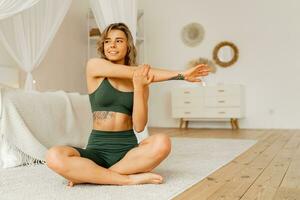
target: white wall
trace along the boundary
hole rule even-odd
[[[211,0],[166,0],[162,1],[154,0],[150,1],[140,0],[145,13],[145,25],[147,56],[147,62],[154,66],[164,67],[173,70],[177,69],[182,70],[190,59],[201,57],[211,58],[213,49],[216,44],[224,40],[232,41],[237,45],[240,51],[240,58],[234,66],[225,69],[218,67],[217,73],[209,78],[211,82],[230,83],[244,84],[246,88],[246,119],[240,121],[240,127],[245,128],[300,128],[300,86],[299,82],[300,64],[299,58],[300,54],[300,29],[299,22],[300,16],[299,12],[300,2],[295,0],[281,1],[263,0],[246,1],[232,0],[223,1]],[[151,85],[150,108],[150,126],[165,127],[175,127],[179,126],[179,121],[171,118],[170,89],[180,83],[174,81]],[[206,33],[204,40],[199,46],[193,48],[187,47],[181,42],[180,33],[183,26],[192,22],[198,22],[204,26]],[[229,127],[229,123],[197,123],[191,123],[191,127]]]

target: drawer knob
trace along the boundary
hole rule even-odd
[[[186,114],[190,114],[190,112],[183,112]]]
[[[218,113],[220,114],[225,114],[227,112],[222,111],[220,112]]]
[[[190,94],[190,91],[184,91],[184,94]]]
[[[219,90],[217,91],[219,92],[224,92],[226,90],[221,89]]]
[[[183,102],[186,104],[190,104],[192,102],[188,101]]]
[[[221,103],[225,103],[225,101],[224,100],[220,100],[217,102]]]

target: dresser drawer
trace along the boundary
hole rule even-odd
[[[213,96],[215,97],[210,96],[206,96],[204,100],[204,105],[210,107],[239,107],[241,104],[241,100],[240,96]]]
[[[241,86],[239,85],[221,85],[219,86],[208,86],[204,87],[204,92],[205,96],[232,96],[230,95],[240,96],[241,92]]]
[[[204,102],[203,96],[196,96],[192,97],[184,96],[174,96],[176,97],[172,98],[172,107],[178,107],[193,108],[197,108],[202,106]]]
[[[210,118],[240,118],[241,116],[241,112],[240,108],[236,107],[238,108],[233,107],[229,108],[207,108],[207,106],[204,110],[205,114],[205,117]]]
[[[179,88],[172,91],[172,96],[176,98],[179,97],[184,97],[199,96],[203,96],[204,94],[203,88],[201,87],[197,88]]]
[[[179,108],[175,107],[175,109],[173,106],[172,113],[172,117],[177,118],[191,118],[204,117],[204,110],[199,108],[194,108],[196,109],[190,108]]]
[[[209,86],[193,88],[179,88],[172,91],[172,102],[172,117],[177,118],[183,118],[190,119],[194,118],[203,119],[209,119],[213,120],[217,119],[240,118],[244,117],[244,87],[241,85],[217,85],[215,86]]]

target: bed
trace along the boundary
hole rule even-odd
[[[44,162],[45,154],[48,148],[57,145],[68,145],[81,147],[85,147],[92,128],[92,116],[88,96],[77,93],[66,92],[61,90],[48,92],[26,91],[20,89],[8,87],[2,85],[0,89],[1,102],[0,103],[1,112],[0,121],[0,168],[8,168],[23,165],[27,165],[37,163]]]

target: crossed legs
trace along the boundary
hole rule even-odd
[[[157,134],[149,137],[140,142],[138,147],[134,148],[127,152],[127,154],[118,162],[113,165],[109,169],[116,172],[120,174],[131,174],[143,172],[149,172],[153,170],[157,166],[167,157],[171,150],[171,143],[170,139],[167,135],[163,134]]]
[[[53,147],[49,149],[46,155],[46,160],[47,166],[57,173],[69,180],[71,185],[78,183],[110,184],[117,185],[142,184],[145,183],[162,183],[162,178],[159,174],[148,173],[153,169],[167,157],[171,150],[171,145],[170,138],[163,134],[156,134],[147,138],[140,143],[138,147],[132,149],[118,162],[109,168],[107,169],[98,165],[91,160],[81,157],[78,151],[72,147],[60,146]]]

